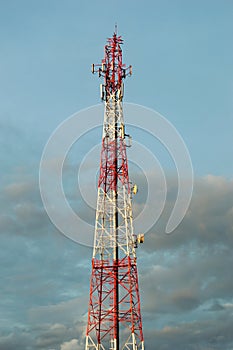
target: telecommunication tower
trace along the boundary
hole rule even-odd
[[[104,78],[104,83],[100,85],[101,98],[105,103],[100,170],[98,184],[98,192],[92,265],[92,271],[90,283],[90,294],[86,335],[85,350],[144,350],[144,341],[142,329],[142,325],[136,256],[135,250],[138,244],[143,242],[144,235],[135,235],[133,229],[132,200],[132,193],[137,193],[137,185],[133,186],[129,180],[127,155],[125,150],[130,144],[130,136],[125,134],[125,129],[122,104],[124,92],[123,79],[132,74],[132,66],[126,67],[122,60],[122,39],[115,30],[113,36],[107,40],[105,47],[105,55],[101,64],[92,65],[92,73],[97,73]]]

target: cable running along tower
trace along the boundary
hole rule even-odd
[[[126,149],[130,144],[130,136],[125,134],[125,130],[122,106],[124,91],[123,79],[132,74],[132,66],[127,67],[122,62],[122,51],[121,46],[123,41],[116,32],[107,41],[104,58],[101,64],[92,65],[92,72],[104,78],[104,83],[100,85],[101,98],[105,103],[100,170],[98,184],[98,193],[92,266],[92,271],[90,283],[90,295],[86,336],[85,350],[144,350],[144,342],[142,328],[136,257],[135,249],[138,243],[143,243],[144,235],[135,236],[133,230],[133,221],[131,200],[132,194],[137,192],[136,185],[132,186],[129,180]]]

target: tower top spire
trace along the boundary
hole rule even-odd
[[[115,24],[115,32],[114,32],[117,36],[117,21]]]

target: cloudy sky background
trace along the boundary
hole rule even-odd
[[[145,243],[138,251],[139,273],[144,331],[147,350],[223,350],[233,350],[233,282],[232,277],[233,223],[232,136],[233,50],[232,46],[233,22],[233,3],[229,1],[120,1],[52,1],[0,0],[0,49],[1,197],[0,229],[1,233],[0,258],[0,350],[82,350],[88,302],[91,249],[74,243],[59,232],[51,223],[43,207],[39,190],[39,163],[44,146],[54,129],[70,115],[99,102],[99,80],[90,73],[91,64],[101,62],[106,37],[111,36],[116,22],[125,41],[124,48],[125,62],[133,65],[134,74],[126,83],[126,101],[144,105],[161,113],[175,126],[185,141],[192,159],[195,178],[193,197],[190,207],[183,221],[172,235],[166,236],[163,231],[175,201],[177,190],[177,177],[174,164],[158,141],[149,142],[145,135],[137,130],[130,130],[134,140],[146,144],[159,160],[165,173],[168,187],[166,206],[160,219],[146,235]],[[98,129],[85,137],[73,147],[64,167],[64,188],[70,204],[86,222],[93,223],[94,211],[85,204],[78,189],[77,179],[78,167],[88,152],[88,148],[99,143],[102,131]],[[135,217],[143,209],[148,188],[148,178],[159,194],[158,182],[148,164],[143,168],[131,163],[131,178],[139,184],[139,192],[134,201]],[[88,158],[86,165],[86,186],[95,182],[99,159]],[[104,116],[97,115],[100,124]],[[133,146],[128,157],[133,158]]]

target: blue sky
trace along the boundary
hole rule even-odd
[[[106,38],[112,35],[116,21],[124,42],[124,62],[133,65],[133,75],[126,83],[125,101],[140,104],[158,111],[174,125],[183,137],[189,150],[194,167],[195,187],[191,208],[176,234],[170,240],[159,235],[160,224],[148,233],[148,242],[138,255],[143,262],[141,278],[144,286],[153,279],[153,287],[142,289],[143,308],[148,350],[153,349],[153,339],[157,338],[158,350],[183,348],[192,350],[233,349],[229,330],[232,325],[232,284],[228,269],[232,261],[232,199],[233,59],[232,35],[233,31],[233,2],[224,0],[168,1],[122,1],[0,0],[0,112],[1,134],[1,249],[0,348],[4,350],[17,349],[69,350],[82,348],[82,335],[87,303],[90,249],[78,245],[60,235],[50,222],[41,203],[38,181],[39,163],[45,143],[55,128],[68,117],[79,110],[99,103],[99,80],[91,75],[91,64],[101,62]],[[167,210],[172,207],[174,185],[171,181]],[[75,176],[76,167],[72,167],[66,176]],[[190,275],[194,276],[192,281],[186,282]],[[151,312],[146,300],[151,301]],[[160,226],[166,219],[166,211]],[[82,154],[84,149],[75,149]],[[92,213],[87,212],[87,221]],[[98,116],[100,123],[104,116]]]
[[[232,168],[230,157],[232,146],[231,130],[232,126],[232,67],[233,51],[231,43],[232,27],[232,4],[228,1],[212,1],[196,2],[192,1],[134,2],[126,4],[120,1],[116,7],[113,2],[47,1],[23,1],[19,4],[15,1],[2,2],[1,27],[1,118],[28,130],[32,134],[35,124],[44,134],[45,139],[54,128],[69,115],[81,109],[99,102],[98,81],[90,73],[90,62],[99,62],[103,55],[103,47],[106,37],[112,34],[115,22],[125,40],[124,61],[133,65],[134,75],[127,83],[127,91],[126,100],[144,105],[156,110],[169,119],[178,129],[184,138],[192,155],[195,171],[199,176],[211,173],[231,176]]]

